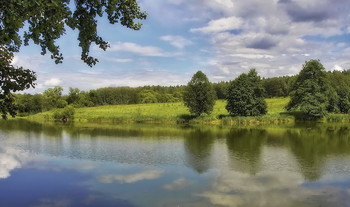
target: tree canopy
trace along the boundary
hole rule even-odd
[[[336,95],[334,89],[330,87],[330,85],[327,79],[326,72],[324,67],[319,60],[311,60],[305,62],[302,69],[298,75],[297,78],[292,86],[292,90],[290,94],[291,99],[286,108],[290,111],[301,111],[303,119],[319,119],[325,116],[333,107],[330,104],[336,100]]]
[[[18,91],[34,86],[34,82],[36,77],[34,72],[20,67],[16,67],[11,64],[15,52],[19,52],[22,44],[29,45],[30,41],[41,47],[41,54],[45,55],[48,51],[55,63],[61,63],[63,59],[63,55],[60,51],[59,45],[55,41],[66,33],[66,28],[76,29],[79,31],[78,38],[79,45],[82,49],[81,58],[87,65],[91,66],[95,65],[99,60],[89,55],[91,44],[95,44],[101,49],[106,50],[109,46],[108,42],[98,35],[97,28],[97,18],[106,16],[110,24],[118,23],[130,29],[137,30],[141,29],[141,23],[136,21],[137,19],[141,20],[146,18],[146,12],[141,12],[136,0],[74,0],[14,0],[2,1],[0,5],[0,79],[1,83],[0,96],[0,109],[2,117],[6,118],[8,113],[15,116],[15,108],[12,93]]]
[[[244,73],[232,81],[228,89],[227,98],[227,104],[226,108],[231,115],[236,116],[254,116],[263,115],[267,113],[267,105],[264,99],[264,89],[261,83],[261,79],[258,75],[255,69],[251,69],[247,74]]]
[[[213,110],[213,108],[215,103],[216,95],[215,97],[215,92],[212,85],[209,81],[207,77],[202,71],[198,71],[198,72],[194,74],[192,78],[188,84],[184,92],[183,98],[185,106],[189,107],[189,111],[197,116],[199,116],[203,113],[210,114]]]

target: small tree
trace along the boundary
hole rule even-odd
[[[257,74],[256,69],[251,69],[248,74],[243,73],[233,81],[231,83],[228,89],[227,98],[227,103],[226,108],[231,115],[238,116],[255,116],[262,115],[267,113],[267,105],[264,99],[264,89],[261,83],[261,78]]]
[[[199,116],[203,113],[210,114],[213,110],[216,98],[214,89],[213,88],[207,77],[202,71],[199,71],[195,74],[194,74],[190,82],[188,83],[183,96],[184,103],[189,109],[189,111],[197,116]]]
[[[335,95],[328,82],[326,76],[325,68],[323,66],[318,60],[310,60],[305,63],[297,78],[292,86],[292,89],[290,95],[291,99],[286,108],[287,110],[291,111],[293,110],[302,112],[303,119],[312,120],[319,119],[323,117],[327,114],[327,108],[330,109],[330,104],[334,98]]]

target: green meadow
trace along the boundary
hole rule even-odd
[[[230,116],[225,108],[227,102],[223,100],[217,100],[213,111],[210,115],[204,114],[198,117],[192,116],[182,102],[174,103],[161,103],[143,104],[121,105],[109,105],[93,107],[75,108],[74,122],[90,122],[123,123],[151,123],[174,124],[194,124],[223,125],[246,125],[269,124],[278,124],[293,123],[295,120],[294,116],[286,112],[284,108],[288,102],[290,98],[270,98],[266,100],[268,107],[268,112],[266,115],[253,117],[234,117]],[[52,110],[27,117],[27,119],[35,121],[53,121],[53,114],[55,110]],[[350,119],[350,115],[338,114],[330,114],[320,121],[339,122],[348,122]]]
[[[200,124],[227,124],[231,125],[236,124],[252,124],[294,122],[294,117],[285,113],[284,107],[288,102],[289,98],[272,98],[270,99],[266,99],[268,106],[268,114],[263,116],[255,117],[230,117],[225,107],[227,102],[223,100],[216,101],[213,112],[209,115],[204,114],[198,117],[192,116],[182,102],[174,103],[132,104],[134,105],[109,105],[93,107],[75,108],[74,122],[101,122],[124,123],[165,123],[172,124],[177,123]],[[33,115],[28,117],[28,119],[39,121],[53,120],[53,116],[54,110]]]

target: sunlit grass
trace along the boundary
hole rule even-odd
[[[290,98],[273,98],[269,99],[266,99],[268,107],[268,114],[263,116],[255,117],[230,117],[225,107],[227,102],[223,100],[218,100],[215,105],[213,112],[209,115],[205,114],[199,117],[192,116],[182,102],[176,103],[163,103],[145,104],[123,105],[112,105],[92,107],[80,108],[75,108],[75,122],[89,122],[93,121],[104,122],[135,123],[194,123],[217,124],[249,124],[266,123],[292,121],[293,117],[280,113],[285,111],[284,107],[288,102]],[[29,119],[40,120],[50,120],[54,112],[50,111],[28,117]]]

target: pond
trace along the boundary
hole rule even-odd
[[[69,125],[32,123],[24,120],[0,121],[0,206],[13,207],[31,206],[35,207],[52,206],[58,207],[79,206],[88,206],[105,207],[112,206],[135,207],[180,206],[263,206],[269,207],[292,206],[350,206],[350,128],[348,124],[300,124],[295,125],[246,128],[240,127],[220,127],[198,126],[192,127],[149,125],[124,125],[82,124]]]

